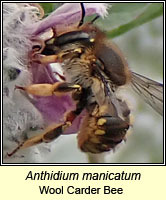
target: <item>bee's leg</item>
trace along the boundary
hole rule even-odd
[[[61,96],[69,92],[81,91],[81,86],[79,85],[69,83],[65,82],[57,82],[53,84],[33,84],[25,87],[19,86],[15,86],[15,89],[19,89],[24,90],[29,94],[35,95],[38,96],[53,96],[51,95]]]
[[[9,156],[11,156],[17,152],[18,150],[33,146],[37,144],[44,143],[42,142],[48,143],[54,140],[62,134],[71,124],[68,120],[67,122],[65,122],[61,124],[54,124],[48,127],[40,134],[31,138],[30,138],[23,142],[19,144],[17,148],[15,148],[12,152],[7,154]]]
[[[11,156],[17,152],[18,150],[33,146],[44,142],[46,143],[50,142],[54,140],[62,134],[63,134],[64,131],[72,125],[72,123],[77,116],[79,115],[83,108],[81,110],[79,103],[80,105],[79,100],[78,103],[76,105],[76,110],[68,112],[65,115],[65,119],[63,123],[59,124],[54,124],[46,128],[42,133],[27,140],[19,144],[17,148],[16,148],[10,153],[8,153],[8,156]],[[59,86],[59,91],[67,92],[72,90],[74,86],[74,88],[75,90],[73,94],[75,96],[75,100],[80,98],[81,94],[81,86],[77,85],[77,87],[76,87],[71,84],[67,83],[63,83],[63,84]],[[78,89],[80,90],[77,90]]]
[[[130,112],[129,111],[126,115],[128,109],[127,104],[124,104],[126,107],[124,119],[122,119],[117,116],[110,116],[112,115],[106,113],[101,115],[100,116],[100,111],[96,114],[93,115],[92,113],[88,114],[87,115],[84,120],[79,134],[78,137],[78,144],[81,150],[85,152],[98,153],[108,151],[115,148],[115,146],[124,140],[128,129],[129,129],[130,125],[130,121],[129,116]]]
[[[77,115],[72,111],[71,111],[66,114],[66,119],[64,123],[58,124],[53,124],[48,127],[40,134],[31,138],[30,138],[23,142],[18,145],[12,152],[7,154],[9,156],[11,156],[17,152],[18,150],[33,146],[37,144],[44,143],[42,142],[48,143],[54,140],[60,136],[65,130],[71,126],[73,121],[76,117]]]
[[[43,64],[58,63],[56,62],[60,63],[61,62],[58,55],[52,55],[42,56],[39,54],[37,54],[41,52],[36,52],[38,53],[34,53],[33,57],[33,61],[37,62],[38,63]],[[44,48],[45,47],[42,47],[42,51]]]

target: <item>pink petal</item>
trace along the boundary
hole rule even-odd
[[[45,121],[49,124],[62,122],[63,120],[64,115],[67,111],[74,110],[75,108],[75,104],[69,94],[64,96],[60,97],[55,96],[45,97],[34,97],[33,101],[32,102],[37,109],[39,110],[43,117]],[[57,82],[56,78],[52,75],[52,72],[50,67],[48,66],[44,66],[35,62],[31,67],[32,76],[33,80],[33,83],[37,84],[40,83],[53,83]],[[84,110],[73,122],[71,127],[70,127],[63,133],[66,134],[70,134],[77,133],[80,128],[82,120],[88,111]]]
[[[59,97],[55,96],[43,97],[34,97],[33,102],[32,102],[35,106],[41,113],[43,116],[44,120],[48,122],[49,123],[58,122],[61,120],[63,120],[63,116],[65,113],[65,112],[75,108],[75,105],[70,95],[64,95],[66,96]],[[57,80],[53,75],[50,67],[48,66],[44,66],[40,64],[34,62],[31,67],[32,77],[32,82],[36,84],[43,83],[52,83],[50,84],[57,82]]]
[[[32,66],[31,66],[30,70],[32,74],[32,81],[34,84],[45,83],[52,83],[50,84],[57,82],[58,80],[54,77],[52,72],[50,66],[47,66],[43,65],[33,62]]]
[[[76,118],[73,122],[71,126],[72,127],[70,127],[63,133],[66,134],[72,134],[77,133],[80,129],[82,121],[87,113],[88,112],[84,109],[81,114],[77,117]]]
[[[63,121],[63,117],[66,111],[70,111],[73,107],[74,110],[74,104],[71,98],[69,98],[71,97],[66,95],[66,96],[59,97],[55,96],[43,97],[36,97],[34,103],[33,103],[38,110],[39,110],[43,117],[45,121],[49,124],[58,122]]]
[[[81,19],[81,8],[80,3],[66,3],[57,9],[44,19],[36,23],[29,27],[27,28],[31,30],[33,35],[37,35],[49,28],[51,27],[55,27],[55,28],[60,25],[67,26],[68,26],[77,22]],[[85,11],[86,16],[91,16],[89,15],[97,14],[101,16],[102,17],[103,17],[108,14],[107,13],[108,4],[104,3],[84,3]]]

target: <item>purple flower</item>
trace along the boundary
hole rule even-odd
[[[51,27],[55,27],[64,26],[62,27],[68,26],[75,23],[78,23],[81,18],[81,10],[80,3],[66,3],[57,9],[53,12],[46,18],[42,20],[37,23],[33,24],[29,27],[34,35],[37,35],[42,32],[46,30]],[[104,3],[84,3],[85,11],[86,16],[91,16],[89,15],[97,14],[102,17],[106,16],[107,15],[107,11],[108,5]]]

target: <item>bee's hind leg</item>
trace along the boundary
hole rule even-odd
[[[70,122],[65,122],[61,124],[54,124],[48,127],[40,134],[28,139],[25,141],[19,144],[11,153],[7,153],[8,156],[11,156],[17,152],[18,150],[33,146],[37,144],[44,143],[42,142],[48,143],[54,140],[62,134],[71,124]]]
[[[48,143],[54,140],[64,133],[64,131],[72,125],[72,123],[77,116],[74,112],[75,111],[70,111],[65,114],[65,119],[63,123],[57,124],[53,124],[49,126],[41,133],[31,138],[30,138],[23,142],[18,145],[11,153],[7,153],[8,156],[11,156],[17,152],[18,150],[26,148],[33,146],[37,144],[40,144],[44,142],[44,143]]]
[[[53,124],[48,127],[40,134],[31,138],[30,138],[23,142],[18,145],[11,153],[7,153],[8,156],[11,156],[17,152],[18,150],[33,146],[44,142],[46,143],[50,142],[54,140],[62,134],[67,128],[71,126],[73,121],[77,116],[80,113],[74,111],[69,111],[71,112],[67,112],[64,117],[65,118],[63,123],[59,124]],[[21,89],[26,91],[31,94],[35,95],[46,96],[51,96],[47,94],[51,94],[53,93],[55,95],[60,94],[64,94],[68,92],[73,92],[76,96],[81,94],[81,86],[77,85],[70,84],[70,83],[63,82],[59,83],[59,82],[52,85],[50,84],[39,84],[31,85],[27,87],[24,87],[16,86],[17,89]],[[77,111],[78,108],[76,108],[76,111]],[[52,89],[53,87],[53,91]]]

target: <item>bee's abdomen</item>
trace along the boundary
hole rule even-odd
[[[78,144],[80,149],[85,152],[97,153],[101,153],[113,149],[126,138],[126,134],[130,126],[130,111],[126,103],[125,102],[121,102],[121,106],[123,106],[122,111],[124,119],[122,119],[116,115],[112,116],[111,113],[107,113],[107,112],[103,113],[103,108],[99,107],[97,112],[96,110],[94,115],[93,113],[96,109],[95,106],[92,112],[87,113],[87,116],[85,117],[78,135]]]

